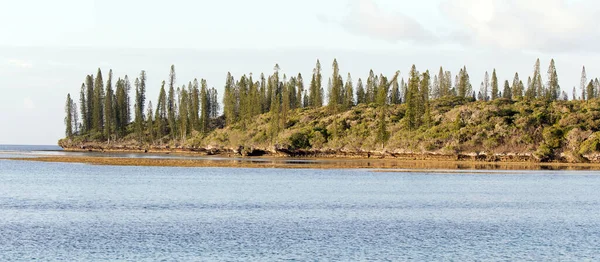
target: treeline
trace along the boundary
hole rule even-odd
[[[346,111],[359,104],[372,104],[381,109],[378,118],[377,140],[384,143],[390,135],[386,128],[385,111],[389,105],[405,104],[406,112],[404,116],[408,130],[431,126],[431,109],[430,100],[448,97],[459,97],[469,101],[487,101],[499,99],[519,100],[524,99],[568,100],[568,95],[560,86],[554,60],[551,60],[544,82],[538,58],[534,66],[533,75],[529,76],[525,85],[516,72],[512,81],[506,80],[501,84],[494,69],[491,75],[486,72],[478,90],[473,89],[466,66],[461,68],[456,76],[440,67],[438,73],[431,74],[429,70],[420,73],[413,64],[406,81],[399,77],[399,71],[390,77],[370,71],[365,82],[360,77],[355,83],[349,73],[344,80],[340,72],[337,60],[332,61],[332,75],[328,77],[326,98],[320,61],[318,59],[307,87],[301,74],[290,76],[281,73],[281,68],[277,64],[270,75],[261,74],[256,81],[252,75],[243,75],[237,80],[228,72],[224,89],[222,116],[215,88],[208,88],[205,79],[191,81],[186,85],[176,86],[175,69],[172,65],[168,81],[163,80],[154,112],[151,101],[146,108],[146,74],[143,70],[131,86],[128,76],[117,78],[114,90],[112,69],[105,84],[100,68],[95,76],[87,75],[81,87],[78,109],[69,93],[66,98],[66,137],[85,136],[92,140],[106,140],[126,138],[131,135],[140,142],[161,143],[179,139],[184,140],[191,134],[196,132],[202,137],[214,129],[226,126],[237,126],[245,130],[259,114],[270,114],[269,136],[273,139],[287,126],[289,111],[301,108],[317,108],[326,106],[331,114]],[[587,100],[599,97],[600,83],[597,78],[588,82],[584,66],[582,73],[579,99]],[[577,99],[577,89],[573,87],[572,99]],[[134,97],[130,97],[133,87]]]
[[[208,88],[206,80],[194,80],[180,87],[176,86],[176,78],[175,67],[171,66],[168,82],[162,82],[155,110],[153,108],[152,102],[148,102],[146,108],[146,97],[147,79],[146,72],[142,70],[132,85],[127,75],[122,78],[118,78],[113,89],[113,73],[110,69],[106,85],[100,68],[95,76],[87,75],[80,91],[79,109],[69,93],[67,97],[65,124],[67,137],[77,136],[86,136],[92,140],[110,140],[121,139],[133,134],[139,142],[162,143],[167,140],[186,139],[187,135],[195,131],[202,133],[208,133],[214,126],[213,122],[218,118],[219,104],[217,99],[218,95],[215,88]]]

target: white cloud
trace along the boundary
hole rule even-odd
[[[423,43],[431,43],[436,38],[433,33],[426,29],[412,17],[399,13],[391,14],[384,11],[372,0],[352,0],[350,3],[350,11],[347,15],[341,22],[342,26],[352,32],[359,34],[368,36],[379,39],[384,39],[392,42],[401,41],[405,41]],[[327,20],[321,17],[318,18],[322,21]]]
[[[15,67],[28,69],[33,67],[33,65],[29,62],[16,59],[9,59],[8,61],[7,59],[7,64],[8,64]]]
[[[35,105],[33,101],[30,97],[25,97],[23,100],[23,108],[28,110],[35,109]]]
[[[596,25],[595,19],[599,6],[596,1],[586,0],[575,2],[564,0],[447,0],[441,4],[441,11],[462,29],[455,33],[466,44],[478,44],[509,49],[525,49],[534,51],[551,52],[584,51],[599,52],[600,48],[594,43],[600,40],[600,31]]]

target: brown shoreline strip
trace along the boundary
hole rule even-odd
[[[17,158],[0,158],[4,160],[73,163],[80,163],[96,165],[139,166],[170,167],[222,167],[245,168],[284,168],[307,169],[374,169],[378,172],[413,172],[418,171],[427,172],[443,170],[600,170],[600,164],[579,163],[575,164],[561,163],[539,163],[517,162],[487,162],[465,161],[413,160],[373,159],[354,159],[346,161],[350,159],[340,159],[336,161],[332,159],[301,159],[305,160],[281,158],[265,159],[248,158],[244,159],[228,159],[224,158],[214,159],[203,158],[199,159],[140,158],[87,156],[41,156],[39,157]]]

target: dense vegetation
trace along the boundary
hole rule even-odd
[[[251,75],[243,75],[237,80],[228,72],[224,89],[222,115],[215,88],[208,88],[206,81],[194,79],[186,85],[176,86],[175,68],[171,65],[170,78],[162,83],[155,111],[151,102],[146,103],[146,75],[144,71],[133,81],[134,97],[130,98],[132,86],[128,77],[119,78],[113,91],[113,76],[110,70],[106,84],[99,68],[96,76],[88,75],[81,87],[79,109],[69,93],[66,105],[66,138],[60,141],[61,146],[74,147],[89,143],[104,143],[144,147],[229,148],[249,152],[256,149],[267,151],[277,150],[311,152],[333,151],[342,152],[440,153],[447,154],[473,153],[530,155],[541,161],[561,160],[578,162],[590,160],[590,156],[600,151],[600,103],[595,99],[599,96],[600,84],[597,78],[588,82],[584,67],[582,74],[579,99],[574,86],[571,102],[560,86],[554,60],[549,65],[546,82],[542,79],[539,59],[535,64],[532,76],[528,77],[526,87],[517,73],[511,83],[507,79],[502,86],[494,69],[491,76],[486,72],[478,91],[474,90],[466,67],[461,68],[453,81],[451,73],[440,68],[437,74],[421,72],[413,65],[406,81],[399,79],[399,72],[389,78],[370,71],[365,82],[359,78],[355,84],[351,75],[342,79],[337,61],[333,61],[333,74],[329,77],[326,97],[320,63],[318,59],[307,89],[302,74],[291,76],[281,75],[279,65],[275,66],[272,75],[261,74],[256,82]]]

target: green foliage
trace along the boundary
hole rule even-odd
[[[303,149],[310,149],[311,147],[309,140],[309,136],[310,135],[305,132],[297,132],[293,134],[292,134],[289,139],[290,145],[292,150]]]

